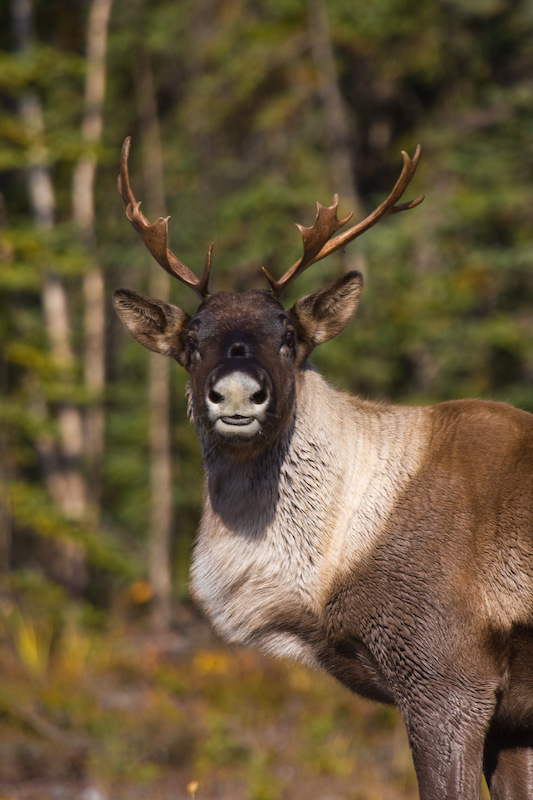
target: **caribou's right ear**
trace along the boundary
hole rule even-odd
[[[178,307],[168,303],[148,297],[126,289],[119,289],[114,292],[113,300],[115,308],[121,320],[132,336],[145,347],[155,352],[173,357],[184,367],[188,366],[186,338],[187,329],[190,321],[190,316]]]

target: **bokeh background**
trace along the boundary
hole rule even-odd
[[[150,219],[171,213],[171,247],[198,273],[211,240],[215,242],[213,288],[238,291],[264,286],[260,266],[279,276],[300,255],[301,243],[294,222],[312,224],[315,200],[328,204],[334,191],[341,195],[341,212],[363,217],[387,195],[401,169],[401,152],[422,144],[424,156],[407,196],[427,195],[422,206],[384,221],[346,250],[304,273],[287,302],[352,268],[364,271],[366,287],[358,318],[340,337],[317,351],[312,360],[334,383],[367,397],[413,404],[470,396],[507,400],[533,412],[533,4],[526,0],[23,0],[6,0],[0,6],[0,668],[0,797],[15,800],[112,800],[116,798],[259,800],[404,800],[418,796],[404,734],[394,712],[353,698],[325,678],[220,645],[189,601],[186,572],[201,500],[202,464],[195,436],[185,417],[185,372],[130,341],[111,310],[112,291],[122,285],[195,309],[195,296],[153,263],[127,220],[115,186],[122,140],[133,136],[130,170],[137,196]]]

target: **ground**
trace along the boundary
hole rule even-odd
[[[270,660],[246,650],[224,648],[193,609],[183,607],[172,633],[156,636],[137,620],[115,623],[97,632],[77,623],[60,631],[42,630],[42,624],[17,613],[6,616],[1,662],[3,679],[0,689],[0,800],[254,800],[414,800],[418,795],[405,732],[395,711],[354,697],[331,680],[299,666]]]

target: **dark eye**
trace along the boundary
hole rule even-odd
[[[198,346],[197,339],[193,336],[189,335],[187,338],[187,344],[190,352],[192,353],[196,351]]]
[[[290,330],[289,330],[285,333],[284,342],[288,347],[293,347],[295,342],[295,335],[294,331]]]

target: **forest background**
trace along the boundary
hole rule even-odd
[[[394,714],[360,702],[299,667],[286,667],[217,645],[188,601],[186,571],[201,501],[202,464],[195,436],[185,417],[185,372],[130,340],[111,310],[112,291],[122,285],[195,309],[194,294],[167,276],[150,258],[128,223],[115,185],[123,138],[133,136],[130,170],[136,194],[150,220],[170,213],[171,247],[199,273],[209,243],[215,241],[213,288],[238,291],[263,285],[261,266],[278,276],[299,256],[301,244],[293,222],[312,224],[315,200],[328,204],[334,191],[341,195],[341,211],[363,216],[385,198],[401,169],[401,151],[423,144],[422,161],[408,195],[426,194],[423,205],[383,223],[341,254],[307,271],[294,289],[299,296],[354,266],[365,273],[365,293],[357,319],[342,336],[317,351],[312,361],[332,382],[365,396],[415,404],[468,396],[505,400],[533,412],[533,5],[527,0],[116,0],[11,0],[0,5],[0,387],[0,666],[0,796],[13,798],[212,797],[253,800],[415,797],[416,789],[403,734]]]

